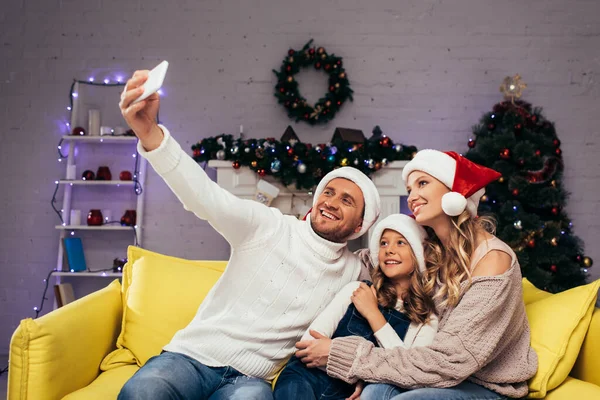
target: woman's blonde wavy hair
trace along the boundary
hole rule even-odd
[[[461,293],[460,286],[463,281],[468,280],[470,286],[472,277],[470,268],[471,258],[476,247],[476,236],[484,232],[495,234],[496,222],[491,216],[482,216],[474,218],[465,210],[459,216],[451,217],[453,228],[450,232],[450,237],[447,245],[443,244],[431,228],[426,227],[428,238],[425,245],[425,257],[427,268],[425,280],[425,291],[443,307],[454,307],[460,299]]]
[[[404,303],[405,312],[411,321],[417,323],[427,323],[431,314],[435,312],[435,305],[431,296],[425,289],[426,278],[419,269],[417,259],[411,246],[411,258],[413,263],[414,269],[411,275],[410,284],[407,291],[403,294],[402,299]],[[373,284],[377,292],[377,297],[378,303],[384,307],[394,308],[398,300],[398,295],[395,286],[391,280],[385,276],[378,263],[373,269],[371,273]]]

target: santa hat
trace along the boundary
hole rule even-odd
[[[479,202],[485,191],[485,186],[499,178],[501,174],[494,170],[475,163],[452,151],[444,152],[430,149],[426,149],[418,152],[415,156],[403,169],[402,177],[405,182],[412,171],[421,171],[427,173],[440,181],[452,191],[442,196],[442,209],[448,216],[458,216],[466,209],[472,217],[476,216]]]
[[[384,231],[387,229],[393,230],[403,235],[411,247],[416,257],[418,263],[418,267],[421,272],[425,272],[426,268],[424,253],[424,242],[427,236],[426,232],[414,219],[407,215],[401,214],[392,214],[376,224],[373,230],[369,243],[369,248],[371,263],[375,266],[379,265],[378,257],[381,237]]]
[[[352,234],[349,238],[349,240],[355,239],[363,235],[375,222],[379,216],[381,208],[381,203],[378,191],[372,180],[359,170],[353,167],[342,167],[332,171],[325,175],[319,183],[314,193],[313,202],[313,208],[314,208],[318,198],[330,181],[337,178],[343,178],[352,181],[359,187],[362,192],[365,205],[364,217],[361,230],[357,233]]]

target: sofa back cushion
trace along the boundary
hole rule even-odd
[[[160,254],[136,247],[130,246],[128,250],[128,261],[124,269],[122,290],[124,307],[121,331],[117,341],[117,349],[106,357],[102,365],[103,371],[120,365],[135,363],[142,367],[150,357],[160,353],[163,346],[169,342],[176,332],[186,326],[194,317],[201,303],[222,274],[227,264],[227,261],[193,261]]]

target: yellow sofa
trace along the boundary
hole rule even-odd
[[[190,261],[162,255],[130,246],[122,282],[114,281],[105,288],[35,320],[24,319],[13,335],[10,347],[8,390],[8,400],[53,400],[57,399],[74,400],[114,399],[125,382],[153,355],[159,353],[161,348],[177,330],[186,325],[194,315],[198,306],[226,266],[226,262],[214,261]],[[574,349],[576,362],[566,379],[560,378],[559,386],[552,390],[537,392],[550,400],[600,398],[600,308],[587,311],[588,319],[579,328],[583,344]],[[524,280],[524,299],[526,303],[533,303],[552,295],[538,290]]]

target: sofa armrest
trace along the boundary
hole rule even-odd
[[[578,379],[600,386],[600,308],[596,308],[593,313],[592,317],[586,337],[582,345],[578,358],[570,375]]]
[[[122,311],[121,284],[116,280],[106,287],[65,306],[34,320],[30,318],[22,320],[11,339],[10,351],[8,387],[8,399],[13,400],[36,399],[42,400],[59,399],[72,392],[88,385],[98,376],[102,359],[114,348],[120,330]]]

